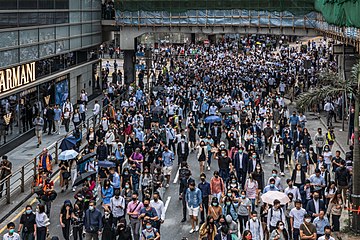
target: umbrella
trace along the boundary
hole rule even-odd
[[[87,161],[88,160],[95,157],[96,156],[96,152],[92,152],[90,153],[89,153],[83,156],[78,160],[77,164],[80,164]]]
[[[97,172],[95,171],[89,171],[91,172],[86,172],[81,174],[81,175],[77,177],[73,185],[73,186],[77,186],[84,182],[86,180],[87,180],[88,177],[92,177],[92,176],[97,174]]]
[[[220,109],[220,113],[232,113],[233,111],[234,110],[230,107],[224,107]]]
[[[74,150],[66,150],[62,152],[61,152],[59,156],[58,157],[59,160],[66,161],[76,158],[78,156],[78,152],[77,152]]]
[[[59,148],[63,151],[73,149],[73,148],[76,144],[77,143],[77,139],[73,136],[69,136],[71,137],[64,138],[62,142],[61,143]]]
[[[110,167],[114,167],[117,165],[113,162],[109,161],[98,161],[98,166],[101,167],[107,168]]]
[[[161,113],[163,111],[163,107],[159,106],[155,107],[150,111],[153,113]]]
[[[209,116],[204,119],[204,122],[207,123],[221,122],[222,120],[222,118],[218,116],[216,116],[212,115],[214,116]]]
[[[262,195],[261,198],[264,203],[273,204],[274,200],[276,200],[276,199],[280,201],[280,204],[285,204],[289,202],[290,200],[286,194],[282,192],[276,191],[268,191],[268,192]]]

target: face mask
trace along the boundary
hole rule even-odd
[[[205,178],[201,178],[201,181],[204,182],[205,180]]]
[[[14,234],[15,230],[16,229],[10,229],[9,232],[10,235]]]
[[[272,189],[275,185],[276,184],[270,184],[270,186]]]
[[[239,150],[239,153],[242,154],[243,152],[243,150]]]
[[[149,205],[150,204],[143,204],[146,209]]]
[[[32,212],[32,210],[26,210],[26,214],[31,214]]]
[[[277,174],[273,173],[272,176],[272,177],[276,178],[274,177],[277,177]]]
[[[94,206],[89,206],[89,210],[92,211],[94,210]]]
[[[132,198],[133,201],[136,201],[138,199],[136,198]]]
[[[232,183],[236,183],[236,180],[232,180]]]
[[[227,196],[230,197],[232,196],[232,193],[227,193]]]
[[[241,198],[244,199],[245,199],[245,195],[241,195]]]
[[[226,202],[226,206],[227,204],[228,206],[232,203],[230,202]]]
[[[325,236],[328,240],[330,237],[330,233],[325,233]]]
[[[256,159],[256,155],[253,155],[252,158]]]
[[[217,206],[218,204],[219,203],[214,203],[216,202],[212,203],[213,206]]]
[[[222,152],[221,156],[225,157],[225,154],[223,153]]]
[[[262,168],[259,166],[257,166],[256,169],[259,170]]]
[[[278,229],[283,230],[284,228],[284,226],[282,225],[278,227],[280,228]]]
[[[129,187],[129,185],[125,185],[125,188],[128,189]]]
[[[88,181],[92,180],[90,179],[92,178],[87,178]]]
[[[105,214],[104,215],[108,217],[110,214],[109,212],[105,212]]]
[[[218,178],[220,176],[216,175],[215,174],[215,178]]]
[[[181,139],[181,142],[185,142],[185,139]]]
[[[146,225],[146,229],[150,229],[151,227],[151,225]]]
[[[124,175],[128,175],[129,173],[128,172],[124,172]]]
[[[309,218],[307,219],[305,219],[306,224],[307,223],[310,223],[311,221],[311,219]]]
[[[252,220],[255,221],[257,220],[257,217],[252,217]]]

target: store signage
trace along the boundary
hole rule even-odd
[[[15,89],[21,86],[26,85],[36,80],[35,75],[36,70],[35,66],[35,62],[31,62],[33,63],[30,63],[15,67],[3,70],[0,70],[0,93],[6,92],[10,90]]]

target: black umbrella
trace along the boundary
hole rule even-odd
[[[78,160],[77,164],[80,164],[90,159],[90,158],[94,158],[96,156],[96,152],[92,152],[87,154],[83,156],[82,156],[80,160]]]
[[[81,174],[81,175],[77,177],[73,185],[73,186],[77,186],[81,184],[86,180],[87,180],[88,177],[92,177],[92,176],[97,174],[97,172],[95,171],[89,171],[91,172],[86,172]]]
[[[220,109],[220,113],[232,113],[233,111],[234,110],[230,107],[224,107]]]

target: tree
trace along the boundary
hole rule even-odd
[[[354,148],[352,180],[353,181],[352,188],[352,195],[351,199],[353,204],[352,209],[356,210],[360,210],[360,156],[359,133],[359,118],[360,96],[360,63],[354,65],[350,79],[344,79],[343,77],[336,73],[328,71],[320,73],[319,76],[318,86],[316,88],[312,88],[307,92],[300,94],[296,100],[296,104],[299,109],[305,109],[324,100],[339,96],[345,92],[353,97],[354,101],[354,107],[355,111],[354,116]],[[353,212],[352,229],[355,232],[360,232],[360,212]]]

